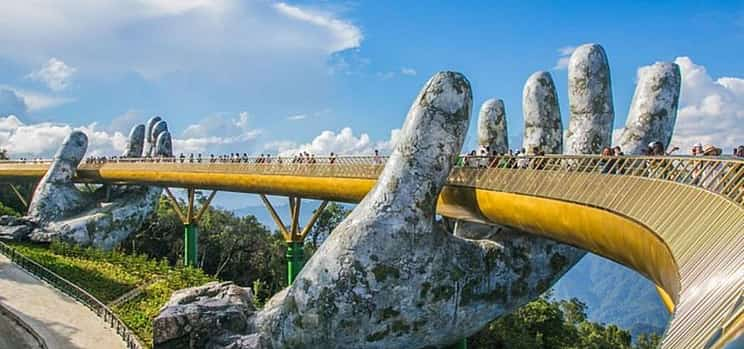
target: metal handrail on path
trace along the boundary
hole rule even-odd
[[[0,252],[11,260],[23,269],[86,306],[113,328],[126,344],[128,349],[145,349],[138,338],[111,309],[92,295],[76,285],[27,257],[17,251],[3,242],[0,242]]]

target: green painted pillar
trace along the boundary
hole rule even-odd
[[[291,285],[302,268],[304,263],[304,259],[303,242],[291,241],[293,242],[287,242],[287,248],[286,257],[287,259],[288,285]]]
[[[197,266],[197,239],[198,237],[197,226],[194,222],[190,224],[184,224],[185,233],[184,236],[184,265],[193,267]]]

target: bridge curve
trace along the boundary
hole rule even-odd
[[[542,156],[525,158],[465,158],[465,165],[454,169],[439,198],[437,210],[443,216],[475,222],[506,225],[579,247],[618,262],[637,271],[655,283],[663,300],[673,315],[663,341],[663,348],[719,348],[744,333],[744,161],[735,159],[663,157]],[[383,166],[384,159],[368,157],[317,158],[314,163],[297,163],[287,159],[272,159],[271,164],[254,158],[238,162],[184,162],[174,159],[120,159],[103,163],[84,163],[77,169],[77,180],[85,182],[135,183],[300,197],[353,203],[361,200],[372,187]],[[45,174],[48,163],[1,162],[0,181],[36,180]]]

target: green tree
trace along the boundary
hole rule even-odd
[[[657,334],[642,334],[638,336],[638,337],[634,346],[634,349],[655,349],[660,347],[661,341],[661,337]]]
[[[232,281],[239,285],[249,287],[257,280],[261,280],[260,294],[256,295],[263,300],[281,290],[286,284],[286,268],[284,263],[285,245],[279,236],[272,233],[253,216],[237,217],[231,212],[220,208],[208,207],[199,223],[198,259],[200,268],[206,273],[220,279]],[[121,247],[129,252],[143,253],[154,258],[165,258],[173,265],[182,263],[183,247],[183,224],[165,197],[163,196],[154,215],[148,219],[142,228],[122,243]],[[197,203],[202,206],[205,200],[203,196],[197,195]]]
[[[631,349],[631,336],[629,332],[614,325],[607,326],[588,321],[586,317],[586,305],[577,299],[558,301],[551,301],[548,295],[529,303],[510,314],[504,316],[492,322],[485,328],[469,339],[470,348],[532,348],[601,349]]]
[[[311,251],[315,251],[319,246],[325,240],[341,221],[346,218],[351,211],[343,206],[332,202],[326,206],[309,232],[306,238],[306,243],[311,249]]]
[[[20,199],[15,194],[9,185],[0,185],[0,209],[0,216],[5,215],[20,216],[20,213],[25,213],[27,209]],[[30,193],[34,190],[35,183],[20,183],[16,184],[16,188],[24,195],[28,197]],[[5,160],[10,160],[10,156],[7,150],[0,148],[0,161]]]

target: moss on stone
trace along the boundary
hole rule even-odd
[[[387,329],[386,330],[373,333],[367,336],[366,339],[369,342],[375,342],[383,339],[387,337],[391,330]]]
[[[448,299],[453,296],[454,292],[454,287],[447,285],[442,285],[432,289],[432,296],[433,294],[432,300],[433,302],[437,302]]]
[[[380,317],[382,320],[386,320],[400,315],[399,311],[391,307],[390,307],[383,309],[381,312]]]
[[[375,276],[376,280],[379,282],[384,282],[388,277],[396,279],[400,278],[400,271],[396,268],[388,265],[382,264],[377,264],[372,268],[372,272]]]

